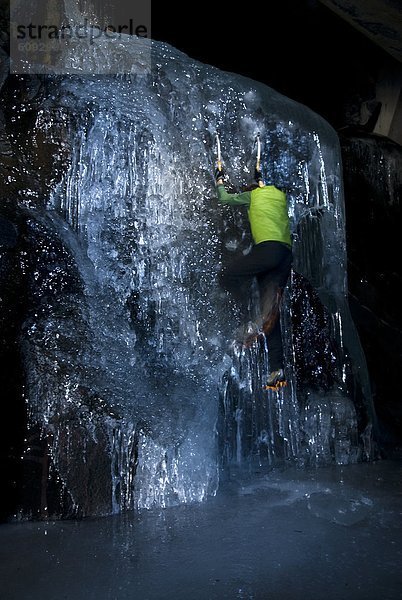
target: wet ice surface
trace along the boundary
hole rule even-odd
[[[215,498],[201,504],[146,511],[139,515],[129,515],[79,521],[8,524],[0,528],[1,600],[78,600],[173,599],[177,600],[236,599],[339,599],[392,600],[402,598],[402,460],[398,459],[373,463],[306,470],[287,469],[263,475],[232,473]]]
[[[347,303],[346,248],[341,155],[338,134],[321,116],[259,82],[197,62],[166,43],[141,40],[144,52],[152,50],[152,70],[134,69],[130,75],[100,76],[94,67],[124,61],[136,66],[142,55],[130,35],[123,46],[114,47],[107,56],[94,43],[68,49],[58,58],[68,68],[74,58],[83,64],[71,76],[47,77],[43,86],[29,80],[20,83],[23,102],[12,99],[10,127],[26,122],[26,110],[35,121],[34,136],[23,128],[19,135],[29,140],[29,161],[15,141],[19,171],[27,178],[18,196],[27,219],[27,247],[20,252],[21,277],[29,293],[22,335],[27,388],[21,401],[26,402],[30,427],[48,441],[50,466],[67,488],[73,510],[92,516],[133,508],[163,507],[200,501],[215,493],[218,486],[217,420],[220,416],[225,461],[257,455],[271,464],[292,458],[318,464],[357,462],[359,456],[371,457],[371,428],[376,426],[366,362]],[[240,191],[251,182],[256,160],[255,135],[261,134],[263,177],[286,191],[293,238],[294,270],[284,294],[283,311],[284,356],[289,386],[279,394],[260,393],[270,370],[269,343],[262,343],[245,352],[236,352],[231,344],[237,327],[260,317],[258,294],[252,296],[244,313],[218,285],[220,268],[249,251],[251,240],[246,211],[218,204],[214,176],[217,130],[220,136],[228,191]],[[44,146],[50,170],[36,168],[45,160],[36,148]],[[71,2],[70,19],[76,22],[76,2]]]

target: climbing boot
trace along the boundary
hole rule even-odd
[[[280,369],[273,371],[269,374],[265,388],[267,390],[274,390],[276,391],[283,387],[287,385],[285,376],[284,371],[281,367]]]

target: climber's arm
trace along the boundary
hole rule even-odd
[[[234,205],[250,205],[251,193],[248,191],[236,194],[237,193],[228,193],[225,188],[223,184],[218,183],[217,187],[217,191],[218,199],[221,204]]]

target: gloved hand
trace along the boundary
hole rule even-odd
[[[263,179],[261,171],[257,170],[257,167],[255,170],[254,178],[257,183],[260,181],[263,181]]]
[[[221,179],[223,180],[225,176],[225,174],[222,167],[220,170],[217,168],[216,167],[215,174],[215,178],[216,182]]]

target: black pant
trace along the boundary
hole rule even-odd
[[[281,329],[279,310],[281,295],[290,273],[292,258],[291,249],[284,243],[273,241],[266,241],[253,246],[249,254],[240,258],[220,273],[220,284],[239,302],[244,302],[245,296],[249,294],[253,277],[257,277],[260,299],[260,306],[263,323],[263,330],[267,338],[270,368],[272,371],[283,367],[283,353]]]

